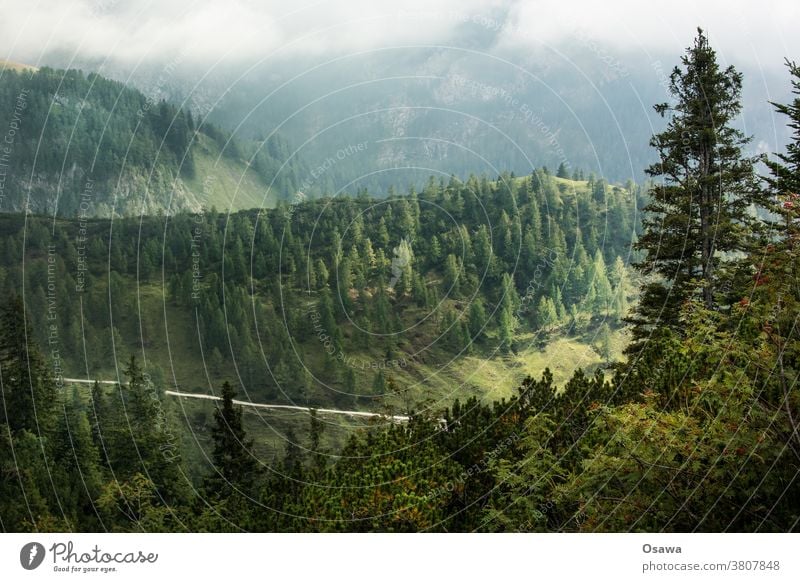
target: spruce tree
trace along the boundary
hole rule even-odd
[[[478,341],[485,334],[486,318],[486,311],[482,300],[480,297],[476,297],[470,304],[468,321],[468,325],[470,336],[474,341]]]
[[[221,403],[214,412],[215,425],[212,429],[212,436],[214,444],[212,455],[215,471],[207,478],[206,487],[210,493],[222,494],[232,487],[241,490],[247,490],[253,483],[259,472],[258,463],[252,452],[253,443],[248,438],[242,422],[242,408],[233,402],[235,391],[230,382],[225,382],[222,388]]]
[[[331,345],[329,353],[334,357],[342,351],[342,332],[336,321],[334,303],[330,290],[326,288],[321,294],[319,305],[319,323],[326,332],[330,338]]]
[[[698,28],[698,35],[682,60],[682,67],[676,67],[670,77],[669,89],[675,103],[656,104],[655,110],[669,121],[666,129],[652,138],[650,143],[661,159],[647,169],[648,176],[662,179],[653,186],[643,223],[644,233],[634,247],[647,255],[637,266],[643,274],[650,277],[644,288],[634,318],[634,340],[629,351],[635,351],[641,340],[648,336],[657,324],[677,329],[680,306],[693,295],[698,286],[703,302],[708,309],[718,308],[718,293],[727,275],[722,256],[747,249],[756,225],[750,208],[763,202],[756,184],[753,168],[754,159],[745,157],[742,152],[749,139],[732,126],[741,110],[742,75],[732,67],[721,68],[705,34]]]
[[[595,253],[592,271],[593,273],[593,279],[592,283],[595,291],[594,304],[588,307],[595,312],[602,312],[607,316],[611,306],[612,298],[612,289],[607,276],[605,263],[602,254],[599,249]]]
[[[415,272],[413,273],[412,288],[412,296],[415,302],[418,307],[425,307],[429,305],[429,295],[424,281],[419,273]]]
[[[598,352],[606,366],[608,366],[611,360],[612,346],[611,332],[608,325],[605,321],[600,328],[597,337],[597,346]]]
[[[516,321],[511,312],[504,310],[500,312],[499,329],[499,336],[502,349],[506,351],[511,351],[513,347],[514,332],[516,325]]]
[[[313,466],[315,473],[318,478],[322,475],[325,467],[326,459],[321,449],[321,438],[325,427],[318,417],[316,409],[311,409],[310,414],[309,434],[310,436],[310,454],[313,460]]]
[[[627,314],[628,310],[628,297],[630,284],[628,274],[625,265],[620,256],[617,256],[609,274],[609,281],[613,288],[612,307],[612,313],[615,323],[620,323]]]
[[[95,381],[92,388],[89,412],[88,414],[91,425],[91,431],[94,445],[100,451],[105,452],[105,447],[103,431],[104,424],[107,419],[107,408],[106,399],[99,382]]]
[[[443,285],[443,291],[451,297],[455,298],[460,296],[460,282],[461,270],[455,255],[449,254],[446,258]]]
[[[785,153],[776,153],[774,159],[765,162],[772,174],[765,179],[773,193],[779,195],[800,194],[800,69],[795,62],[787,60],[786,64],[791,75],[792,93],[795,97],[789,104],[770,103],[775,107],[776,111],[788,117],[788,126],[794,132],[791,141],[787,144]]]
[[[796,389],[798,353],[797,330],[797,315],[800,310],[800,290],[797,283],[800,278],[800,68],[793,62],[787,60],[794,98],[790,104],[772,103],[778,112],[788,117],[788,127],[793,131],[785,153],[776,154],[776,159],[765,161],[771,173],[764,179],[776,202],[774,212],[779,218],[769,244],[753,256],[758,268],[754,290],[750,281],[747,289],[743,289],[741,295],[752,298],[753,304],[748,309],[756,323],[757,337],[766,341],[771,352],[762,351],[771,369],[768,377],[779,389],[765,389],[767,399],[781,404],[785,408],[796,448],[800,446],[800,433],[798,429],[799,405]]]
[[[476,270],[480,277],[484,277],[488,270],[492,259],[492,246],[488,231],[485,225],[480,225],[476,234],[473,246]]]
[[[499,332],[501,347],[507,351],[511,351],[513,345],[514,333],[517,327],[518,322],[515,314],[520,303],[520,300],[515,288],[513,278],[507,273],[503,274],[502,291],[499,308],[500,313],[499,320]]]
[[[44,358],[34,340],[33,334],[26,318],[23,302],[19,297],[13,297],[4,305],[0,314],[0,372],[2,376],[2,414],[0,422],[8,424],[12,431],[27,429],[33,433],[44,436],[55,428],[55,413],[57,401],[57,392],[56,385]]]
[[[549,298],[542,296],[537,307],[536,316],[538,326],[545,331],[549,330],[552,326],[556,324],[558,320],[558,315],[553,301]]]
[[[316,281],[319,288],[323,288],[328,284],[329,274],[327,267],[322,259],[318,259],[316,265]]]
[[[52,475],[62,506],[67,508],[70,518],[87,527],[98,527],[91,517],[93,513],[93,500],[97,498],[101,483],[98,451],[93,440],[91,427],[77,390],[74,387],[70,398],[62,398],[62,410],[54,437],[54,458],[58,460],[58,464],[53,470]]]

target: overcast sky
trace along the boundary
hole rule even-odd
[[[713,43],[724,60],[749,66],[780,67],[785,55],[800,61],[800,3],[795,0],[726,1],[673,0],[655,3],[639,0],[618,0],[592,3],[567,0],[377,0],[30,0],[22,2],[6,2],[0,22],[0,58],[34,64],[47,63],[47,55],[55,51],[80,58],[105,59],[135,63],[162,62],[179,54],[185,62],[209,63],[221,59],[242,62],[304,54],[311,56],[371,49],[402,44],[455,44],[471,33],[492,39],[498,51],[529,45],[558,45],[578,32],[622,51],[680,53],[690,42],[696,25],[708,29]]]

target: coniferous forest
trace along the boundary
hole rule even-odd
[[[325,192],[325,180],[302,184],[309,167],[278,133],[259,142],[236,138],[178,102],[161,101],[101,75],[45,68],[0,76],[0,130],[17,120],[20,130],[4,158],[0,222],[0,530],[11,532],[791,532],[800,529],[800,331],[800,67],[787,60],[783,76],[793,98],[769,104],[791,135],[784,151],[755,155],[740,124],[745,76],[724,63],[700,29],[665,81],[669,101],[650,104],[662,122],[649,144],[656,158],[641,181],[620,183],[579,167],[539,165],[525,173],[439,175],[377,195],[364,188]],[[252,172],[244,201],[233,205],[218,172]],[[270,204],[247,204],[274,191]],[[152,187],[144,204],[135,192]]]

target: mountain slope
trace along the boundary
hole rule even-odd
[[[191,113],[117,82],[75,70],[62,71],[45,68],[34,71],[5,70],[0,78],[0,127],[7,129],[0,157],[0,170],[3,176],[0,211],[19,211],[25,208],[33,212],[72,216],[77,215],[102,216],[201,210],[206,205],[232,210],[273,205],[277,199],[291,195],[296,187],[296,165],[292,162],[278,175],[282,162],[272,155],[281,148],[268,143],[259,150],[256,145],[240,143],[210,124],[196,124]]]
[[[615,342],[613,335],[625,310],[631,288],[626,281],[627,249],[637,227],[631,218],[637,197],[619,187],[556,178],[539,171],[526,178],[503,177],[497,182],[474,178],[466,182],[432,182],[420,193],[383,200],[363,196],[322,199],[260,212],[216,213],[90,221],[9,216],[0,221],[0,292],[25,295],[35,331],[48,332],[49,290],[53,285],[64,376],[109,378],[122,354],[143,351],[185,390],[198,390],[222,378],[243,383],[255,401],[293,401],[323,407],[377,407],[451,398],[453,385],[470,395],[503,396],[528,373],[536,373],[550,358],[557,374],[569,375],[575,366],[600,366]],[[565,333],[572,339],[562,352],[583,353],[563,360],[544,349],[551,336]],[[20,270],[23,248],[26,268]]]

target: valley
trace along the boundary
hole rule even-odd
[[[225,215],[214,212],[115,221],[114,230],[106,220],[58,220],[51,236],[47,219],[2,219],[5,282],[14,281],[18,250],[25,246],[25,284],[31,291],[28,308],[35,330],[49,330],[39,343],[54,346],[50,355],[64,377],[125,381],[119,373],[130,354],[141,354],[145,370],[158,389],[213,395],[226,380],[237,386],[242,399],[255,403],[379,412],[392,415],[439,409],[473,397],[485,403],[513,397],[522,381],[549,368],[559,384],[580,368],[591,374],[621,359],[624,333],[620,321],[635,295],[630,273],[619,255],[626,247],[624,232],[609,240],[598,239],[596,222],[629,214],[621,208],[635,203],[635,193],[599,182],[575,182],[539,171],[528,177],[430,183],[422,193],[388,199],[342,197]],[[288,431],[306,433],[306,414],[248,411],[244,421],[262,458],[272,458],[284,448]],[[213,402],[167,402],[167,409],[195,441],[207,444],[213,417]],[[572,220],[591,223],[583,238],[564,238]],[[347,427],[332,429],[331,454],[344,444]],[[505,225],[500,231],[486,229],[486,220]],[[502,196],[504,203],[491,208],[491,200]],[[409,254],[397,253],[405,243]]]
[[[788,98],[753,100],[741,74],[700,27],[668,76],[656,50],[621,63],[613,46],[576,34],[578,46],[513,49],[500,38],[515,31],[499,25],[473,35],[475,24],[520,18],[511,12],[460,22],[452,34],[470,46],[401,44],[360,51],[360,34],[344,52],[283,43],[278,25],[256,36],[276,53],[216,57],[221,19],[209,17],[202,74],[194,57],[170,44],[166,63],[85,60],[87,73],[57,50],[29,62],[69,62],[66,70],[0,60],[0,267],[0,531],[25,532],[790,532],[800,525],[798,406],[800,258],[800,67],[787,59],[780,80]],[[94,6],[110,25],[127,6]],[[29,541],[19,557],[28,570],[41,546]],[[756,79],[768,94],[775,70]],[[156,24],[160,12],[152,10],[145,29]],[[170,40],[187,32],[170,24]],[[754,118],[759,138],[745,132]]]

